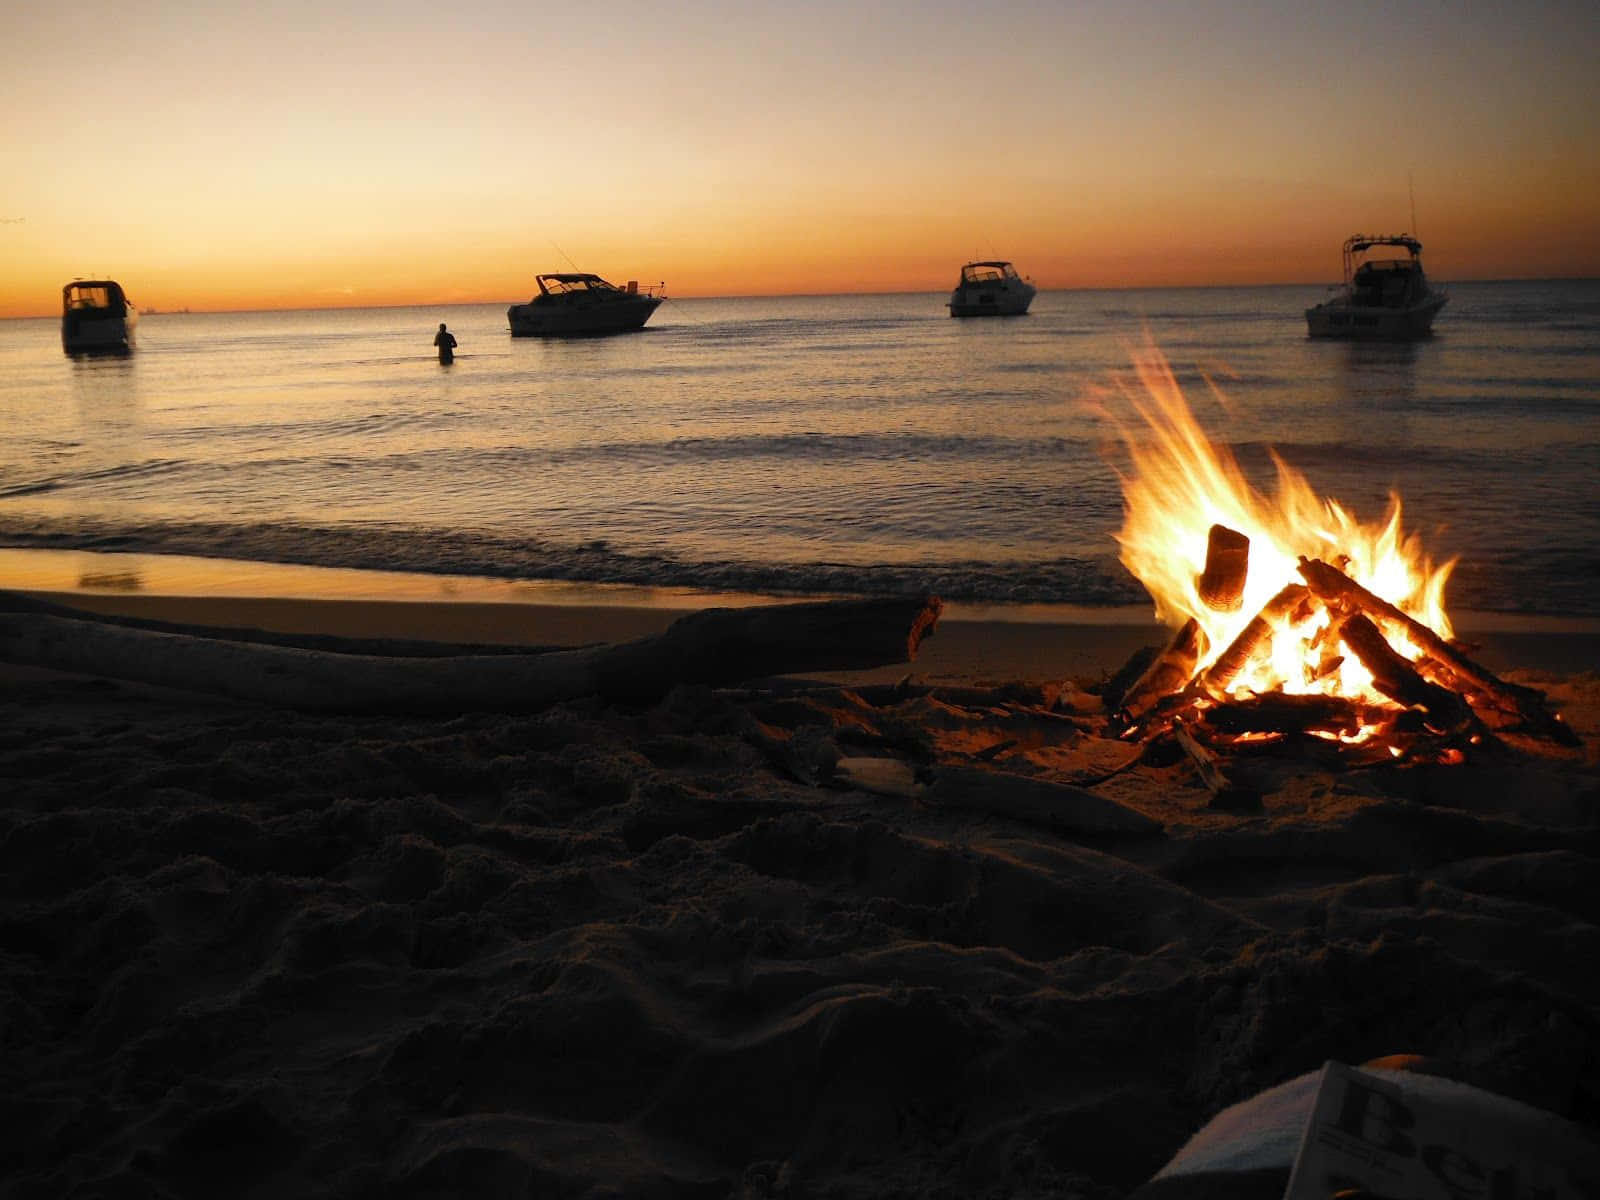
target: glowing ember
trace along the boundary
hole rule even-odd
[[[1387,517],[1377,526],[1363,525],[1334,500],[1318,498],[1304,477],[1275,455],[1277,494],[1266,497],[1250,484],[1228,449],[1213,444],[1196,421],[1165,358],[1149,347],[1135,361],[1142,390],[1126,387],[1126,397],[1148,428],[1124,432],[1133,470],[1123,480],[1126,513],[1118,538],[1122,560],[1154,598],[1158,620],[1177,628],[1193,618],[1202,635],[1193,674],[1202,679],[1253,620],[1267,622],[1272,636],[1256,638],[1241,662],[1213,674],[1212,695],[1236,697],[1274,692],[1336,696],[1392,706],[1341,632],[1329,629],[1335,615],[1325,603],[1299,603],[1304,584],[1301,557],[1332,563],[1358,584],[1445,639],[1453,637],[1441,596],[1453,562],[1436,567],[1413,537],[1402,534],[1400,497],[1392,494]],[[1241,596],[1227,596],[1224,575],[1248,555]],[[1414,662],[1421,649],[1386,629],[1392,650]]]

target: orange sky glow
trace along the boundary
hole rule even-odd
[[[643,4],[630,0],[558,10],[496,0],[325,4],[296,0],[219,7],[164,0],[137,7],[85,0],[68,7],[29,6],[12,15],[0,56],[9,101],[0,176],[0,316],[54,315],[68,279],[110,275],[142,306],[212,310],[525,300],[537,272],[577,269],[665,284],[672,296],[946,290],[967,258],[1009,257],[1042,288],[1333,282],[1347,234],[1410,230],[1413,200],[1430,273],[1440,279],[1600,276],[1600,27],[1590,1],[1525,4],[1511,25],[1498,4],[1291,7],[1270,3],[994,3]]]

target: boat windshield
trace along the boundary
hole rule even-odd
[[[555,295],[591,292],[619,292],[623,290],[595,275],[583,274],[571,275],[542,275],[537,278],[542,290],[547,294]]]
[[[968,284],[995,282],[1017,278],[1017,274],[1010,263],[996,262],[969,263],[962,268],[962,282]]]
[[[100,283],[70,284],[65,291],[66,308],[73,309],[108,308],[121,303],[120,294],[113,296],[111,285]]]
[[[1390,259],[1386,260],[1370,259],[1362,262],[1358,269],[1358,274],[1363,274],[1385,272],[1409,273],[1418,269],[1418,265],[1414,261],[1403,259]]]

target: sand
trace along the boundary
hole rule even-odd
[[[1182,761],[1144,761],[1102,733],[1088,688],[1152,636],[1141,627],[944,623],[914,665],[849,677],[731,689],[684,688],[643,710],[575,701],[535,714],[471,713],[440,719],[309,716],[44,670],[0,668],[0,1196],[1122,1196],[1138,1188],[1216,1111],[1328,1060],[1425,1053],[1470,1081],[1600,1129],[1600,687],[1584,640],[1500,643],[1483,657],[1549,694],[1585,744],[1566,754],[1506,750],[1458,767],[1341,769],[1323,755],[1250,760],[1261,806],[1221,810]],[[515,615],[441,607],[146,601],[170,619],[406,638],[570,644],[645,633],[671,614],[622,609]],[[1050,805],[1002,803],[1022,776],[1045,787]]]

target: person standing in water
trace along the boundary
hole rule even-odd
[[[434,340],[434,344],[438,350],[438,358],[441,365],[448,365],[452,363],[454,350],[457,344],[456,338],[448,331],[445,323],[441,322]]]

